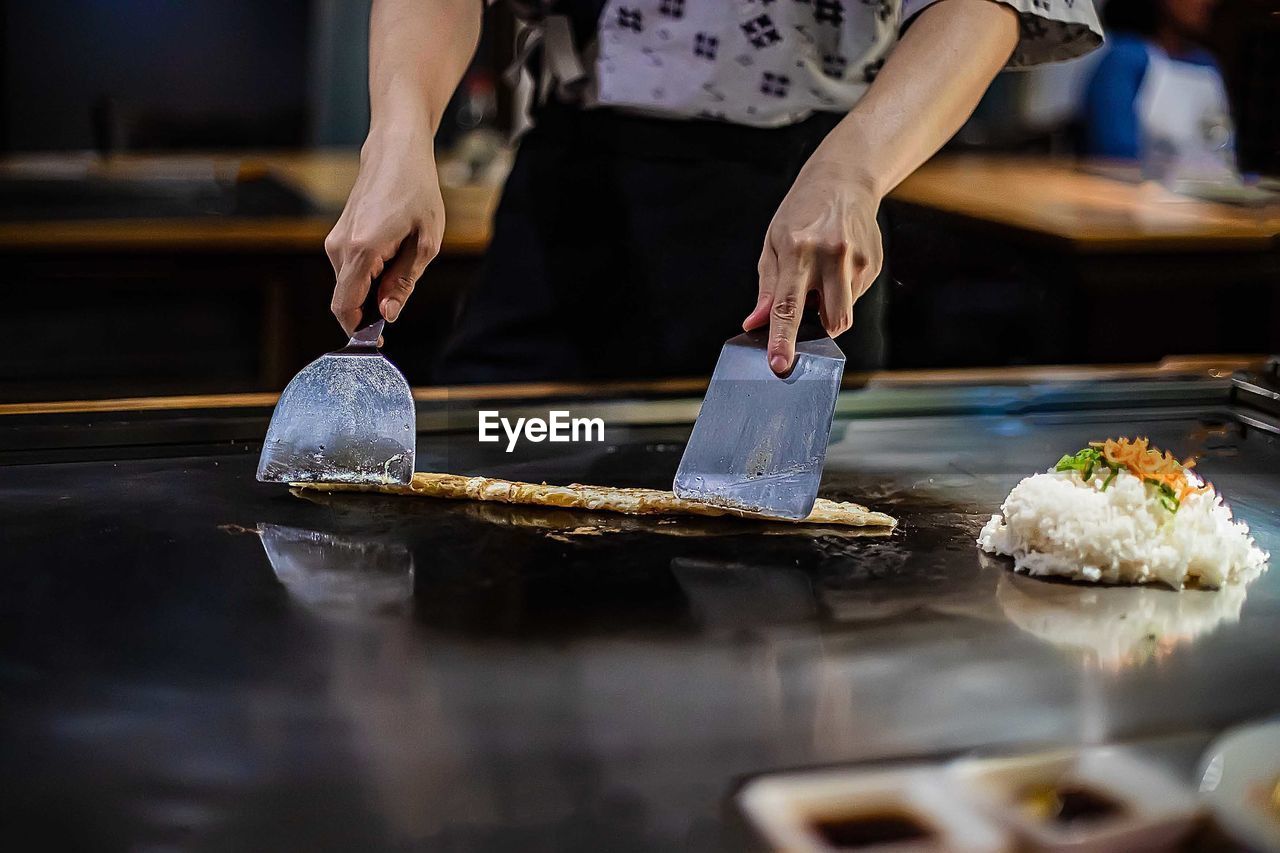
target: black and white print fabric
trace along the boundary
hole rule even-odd
[[[1092,0],[995,0],[1018,11],[1020,22],[1020,39],[1006,67],[1023,68],[1045,63],[1072,59],[1089,52],[1102,43],[1102,30]],[[902,5],[902,20],[907,21],[938,0],[898,0]]]
[[[607,0],[600,24],[594,93],[599,104],[676,117],[711,117],[747,125],[766,127],[786,125],[805,118],[814,111],[848,109],[868,86],[861,69],[887,54],[898,34],[897,14],[882,18],[860,0]],[[638,15],[646,23],[642,32],[629,25]]]
[[[711,117],[749,126],[776,127],[800,121],[816,111],[846,111],[854,105],[874,80],[906,21],[938,0],[600,0],[603,4],[597,39],[583,68],[591,83],[586,88],[585,106],[609,106],[669,117]],[[1020,67],[1079,56],[1101,43],[1101,29],[1091,0],[992,0],[1015,8],[1021,19],[1021,39],[1008,65]],[[556,0],[542,0],[554,9]]]

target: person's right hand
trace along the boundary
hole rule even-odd
[[[339,220],[325,240],[325,248],[337,278],[330,309],[348,335],[353,334],[362,318],[362,308],[372,281],[381,274],[378,295],[379,310],[388,322],[395,321],[426,267],[439,251],[444,228],[444,210],[434,156],[432,135],[428,132],[390,134],[371,132],[362,149],[358,177]]]

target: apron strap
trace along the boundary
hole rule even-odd
[[[518,35],[514,59],[504,72],[504,78],[513,88],[518,82],[521,74],[536,49],[542,46],[542,54],[536,98],[539,104],[545,103],[555,87],[571,87],[585,80],[587,76],[582,60],[574,43],[570,17],[562,14],[553,14],[545,17],[538,23],[529,23]]]

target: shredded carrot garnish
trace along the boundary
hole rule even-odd
[[[1161,452],[1151,447],[1147,437],[1132,439],[1122,438],[1090,443],[1090,447],[1095,448],[1112,468],[1125,468],[1135,476],[1159,486],[1167,487],[1179,503],[1192,493],[1202,493],[1208,490],[1208,485],[1198,486],[1186,474],[1195,464],[1195,459],[1189,458],[1180,462],[1168,451]]]

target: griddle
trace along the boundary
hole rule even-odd
[[[1110,656],[1077,642],[1108,627],[1036,610],[1038,590],[1063,587],[1012,577],[1005,563],[979,556],[972,539],[1014,483],[1094,437],[1147,433],[1156,445],[1203,452],[1199,470],[1219,486],[1265,548],[1280,553],[1280,454],[1272,415],[1225,378],[884,386],[845,392],[838,405],[822,494],[860,501],[901,518],[892,537],[775,534],[749,522],[659,521],[359,495],[305,500],[252,478],[269,406],[11,415],[0,419],[0,759],[5,829],[55,848],[564,850],[737,849],[743,836],[729,798],[746,777],[767,771],[1099,742],[1138,743],[1188,778],[1200,748],[1225,727],[1280,712],[1280,567],[1263,576],[1229,612]],[[693,396],[677,399],[576,399],[554,406],[607,420],[604,444],[520,444],[512,455],[474,442],[474,409],[547,411],[542,399],[421,404],[418,467],[521,479],[663,487],[670,483],[698,405]],[[1154,606],[1204,592],[1157,593]],[[1091,605],[1088,618],[1124,619]]]

